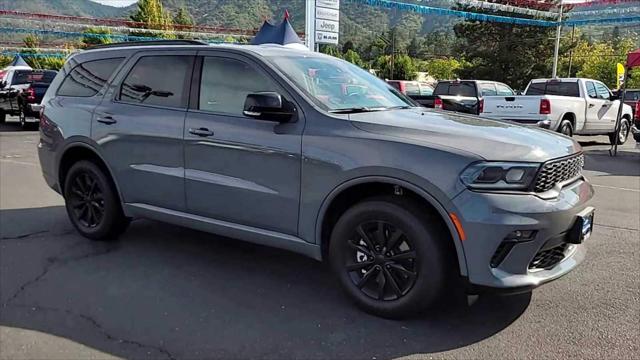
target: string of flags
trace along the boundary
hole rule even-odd
[[[539,18],[545,17],[552,18],[558,18],[558,13],[556,12],[539,10],[535,8],[520,7],[508,4],[505,4],[494,2],[475,0],[443,0],[454,5],[462,5],[475,8],[482,10],[499,11],[512,13],[526,15]],[[519,5],[530,5],[531,1],[525,1]],[[434,0],[418,0],[421,2],[430,2]],[[518,1],[510,1],[510,2],[518,4]],[[536,3],[539,4],[548,4],[546,3]]]
[[[558,25],[557,21],[523,18],[499,15],[485,14],[442,8],[433,7],[410,3],[388,0],[346,0],[351,3],[354,3],[387,9],[412,12],[424,15],[442,15],[459,17],[467,20],[495,22],[522,25],[546,27],[554,27]],[[634,16],[617,16],[617,15],[603,18],[587,19],[571,19],[563,21],[561,25],[576,26],[614,24],[640,22],[640,15]],[[627,1],[625,0],[597,0],[600,1]]]

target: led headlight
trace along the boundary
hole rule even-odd
[[[465,169],[461,175],[461,179],[464,184],[473,189],[500,190],[525,190],[529,188],[534,180],[540,165],[541,164],[529,163],[491,162],[483,162],[473,164]]]

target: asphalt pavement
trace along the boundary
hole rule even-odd
[[[66,216],[62,198],[47,187],[41,175],[36,152],[38,132],[21,132],[17,123],[0,124],[0,359],[207,359],[211,358],[260,359],[336,359],[445,358],[468,359],[522,358],[531,359],[549,358],[638,359],[640,354],[640,156],[632,140],[623,146],[617,159],[609,157],[606,137],[579,138],[587,152],[585,173],[595,186],[596,223],[585,262],[568,276],[535,290],[532,294],[481,297],[471,306],[447,306],[437,313],[404,321],[383,320],[359,311],[341,292],[325,265],[296,254],[146,220],[135,220],[119,241],[112,243],[91,242],[76,234]]]

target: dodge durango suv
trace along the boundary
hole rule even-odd
[[[425,310],[446,295],[451,283],[462,284],[469,294],[487,290],[522,292],[563,276],[576,267],[585,257],[585,241],[592,232],[594,209],[588,205],[594,190],[582,174],[584,157],[580,146],[572,139],[540,129],[417,107],[400,92],[358,67],[327,55],[277,46],[212,46],[181,41],[162,43],[110,45],[71,55],[43,98],[40,123],[39,158],[46,183],[64,197],[69,218],[79,233],[93,240],[112,240],[123,232],[133,217],[157,220],[246,241],[281,248],[329,262],[337,281],[362,309],[384,317],[399,317]]]

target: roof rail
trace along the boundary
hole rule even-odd
[[[208,43],[198,40],[194,40],[184,39],[182,40],[160,40],[138,41],[125,42],[113,43],[98,45],[91,46],[86,48],[85,50],[101,49],[121,47],[142,46],[167,45],[209,45]]]

